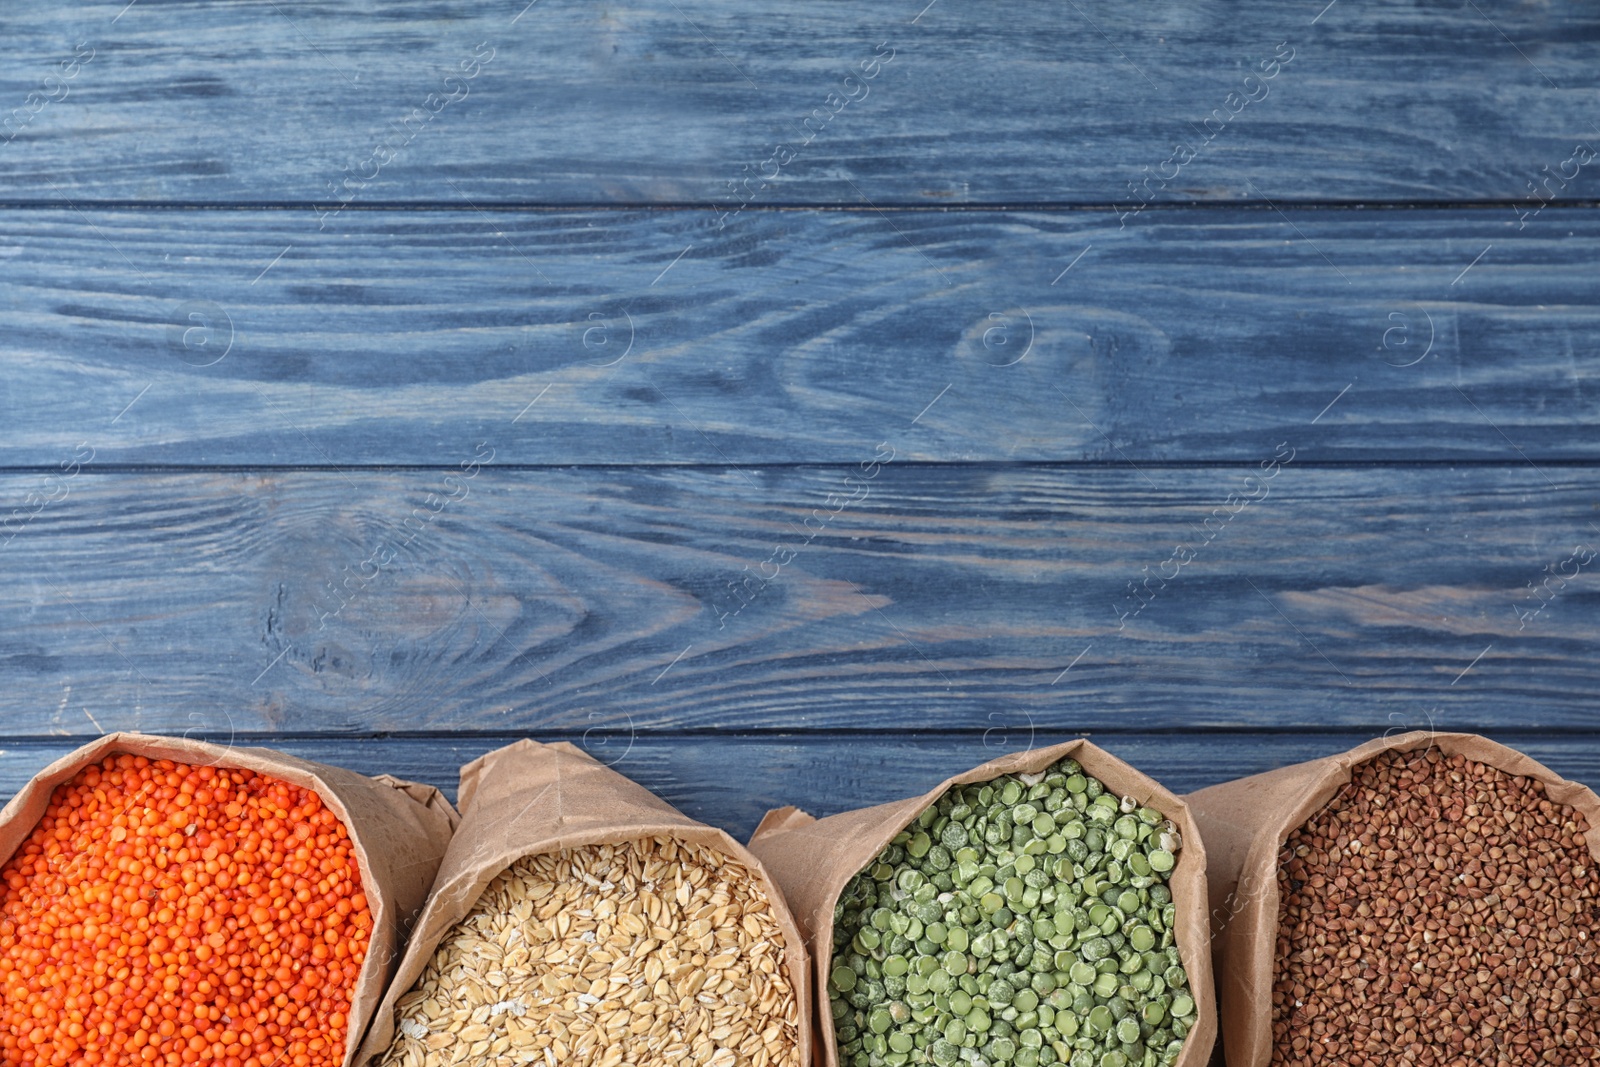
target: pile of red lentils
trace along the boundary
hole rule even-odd
[[[1356,768],[1352,780],[1286,842],[1288,861],[1278,872],[1281,905],[1273,996],[1273,1064],[1382,1065],[1593,1065],[1600,1058],[1600,887],[1584,838],[1589,829],[1580,812],[1550,802],[1541,783],[1431,748],[1407,753],[1388,752]]]
[[[115,754],[57,787],[38,826],[0,871],[0,1065],[179,1065],[209,1063],[221,1067],[335,1067],[344,1060],[351,997],[368,945],[373,924],[347,829],[313,791],[253,772]]]

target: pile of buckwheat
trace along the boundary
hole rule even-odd
[[[1273,997],[1273,1064],[1398,1065],[1588,1065],[1600,1061],[1600,892],[1584,837],[1590,830],[1580,812],[1548,801],[1542,784],[1431,747],[1425,751],[1386,753],[1356,768],[1351,781],[1286,842],[1287,860],[1278,873],[1281,904]]]
[[[531,855],[512,865],[488,886],[469,914],[448,933],[415,987],[397,1003],[398,1036],[378,1062],[383,1067],[423,1067],[456,1064],[634,1067],[799,1067],[799,1003],[784,964],[785,943],[770,901],[752,872],[723,854],[665,838]]]

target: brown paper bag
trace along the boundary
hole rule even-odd
[[[660,836],[714,849],[747,868],[760,880],[785,939],[784,955],[800,1013],[799,1039],[802,1064],[811,1056],[809,970],[802,937],[777,885],[760,861],[725,832],[691,819],[649,791],[568,743],[543,744],[524,739],[485,755],[462,767],[458,800],[463,820],[439,869],[434,888],[387,994],[377,1011],[357,1061],[363,1065],[390,1048],[396,1029],[396,1005],[423,973],[445,935],[468,914],[490,882],[513,863],[527,856],[590,845],[613,844]]]
[[[1589,788],[1567,781],[1525,755],[1477,735],[1417,731],[1373,740],[1346,752],[1203,789],[1186,797],[1211,851],[1211,916],[1224,1054],[1229,1067],[1265,1067],[1272,1058],[1272,993],[1280,900],[1277,878],[1278,857],[1286,838],[1326,804],[1352,778],[1352,769],[1388,750],[1407,752],[1432,746],[1447,755],[1459,755],[1515,775],[1540,780],[1552,802],[1577,808],[1594,828],[1600,829],[1600,799]],[[1600,861],[1600,832],[1586,835],[1591,854]]]
[[[1130,796],[1161,813],[1178,827],[1184,844],[1168,883],[1177,909],[1176,940],[1196,1006],[1196,1020],[1175,1067],[1201,1067],[1208,1062],[1217,1035],[1206,911],[1206,851],[1186,803],[1151,779],[1082,738],[1050,747],[1009,754],[948,779],[921,796],[817,819],[793,807],[772,810],[755,830],[749,848],[773,870],[806,934],[815,965],[819,1066],[838,1067],[839,1059],[827,997],[827,983],[832,954],[834,907],[847,884],[907,826],[954,785],[984,782],[1006,774],[1038,772],[1069,756],[1118,796]]]
[[[117,753],[191,764],[251,770],[316,792],[347,828],[373,919],[373,934],[351,1001],[344,1063],[350,1064],[371,1014],[383,993],[412,919],[420,910],[459,816],[436,788],[384,776],[369,778],[346,769],[312,762],[268,749],[233,747],[187,739],[112,732],[44,767],[0,812],[0,863],[6,862],[31,833],[48,807],[53,790],[83,769]]]

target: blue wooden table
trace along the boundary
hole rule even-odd
[[[1003,751],[1084,734],[1179,791],[1347,748],[1378,733],[1418,728],[1483,732],[1600,786],[1594,697],[1600,680],[1600,284],[1600,16],[1582,4],[1311,2],[719,2],[400,4],[48,0],[0,10],[0,795],[88,737],[123,728],[261,745],[453,788],[459,765],[518,736],[573,740],[697,816],[745,836],[768,806],[795,802],[819,815],[904,795]]]

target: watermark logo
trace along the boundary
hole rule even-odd
[[[784,567],[788,566],[847,508],[864,503],[870,495],[872,482],[895,457],[897,451],[886,441],[878,444],[871,458],[860,462],[856,469],[845,475],[840,486],[825,496],[823,507],[810,509],[799,527],[789,524],[794,536],[774,543],[768,557],[756,564],[754,570],[747,564],[736,578],[726,580],[726,596],[717,595],[710,607],[718,617],[718,630],[725,629],[730,618],[735,618],[780,578]]]
[[[1386,320],[1392,324],[1382,333],[1381,344],[1383,362],[1397,368],[1411,367],[1419,363],[1431,353],[1436,339],[1436,328],[1430,313],[1423,309],[1421,313],[1428,329],[1426,339],[1422,340],[1419,333],[1414,334],[1414,321],[1411,315],[1398,311],[1390,312]]]
[[[85,42],[79,41],[72,56],[58,61],[51,73],[47,74],[35,89],[26,94],[23,105],[13,109],[0,120],[0,143],[10,143],[51,103],[63,101],[70,95],[69,82],[77,76],[82,66],[94,60],[95,50]]]
[[[1524,183],[1530,191],[1526,200],[1534,207],[1517,211],[1519,232],[1540,213],[1545,205],[1556,199],[1560,193],[1566,189],[1568,182],[1577,177],[1581,169],[1595,160],[1597,151],[1585,142],[1579,142],[1568,157],[1557,165],[1557,172],[1552,172],[1548,164],[1541,167],[1539,180],[1528,180]]]
[[[1021,362],[1031,352],[1036,334],[1031,314],[1024,307],[1014,307],[999,311],[991,311],[981,319],[970,333],[975,335],[976,353],[988,365],[1000,368],[1009,367]]]
[[[983,747],[990,749],[1009,749],[1017,747],[1017,742],[1021,740],[1020,726],[1007,721],[1006,713],[995,711],[987,714],[986,719],[995,724],[985,729],[982,738]],[[1031,713],[1023,710],[1027,728],[1026,743],[1020,746],[1024,751],[1033,750],[1036,735],[1035,724]]]
[[[335,206],[317,210],[320,231],[364,190],[377,180],[382,170],[396,160],[431,122],[450,105],[465,101],[471,93],[471,83],[494,58],[497,51],[485,41],[475,47],[470,56],[460,61],[456,70],[440,79],[438,91],[430,92],[406,116],[390,122],[387,130],[362,160],[343,166],[339,180],[326,180],[325,187]]]
[[[814,108],[795,125],[798,133],[805,135],[794,143],[776,143],[763,160],[756,164],[742,163],[739,177],[725,182],[729,200],[716,206],[723,208],[716,221],[716,228],[721,231],[746,208],[779,180],[783,172],[823,131],[834,117],[853,104],[864,103],[872,89],[867,83],[875,79],[886,65],[894,60],[897,51],[885,40],[877,45],[871,57],[862,60],[846,74],[838,76],[834,88],[827,93],[822,106]]]
[[[635,326],[626,308],[618,307],[592,311],[576,324],[579,343],[589,358],[585,359],[589,365],[601,368],[611,367],[622,361],[631,351],[635,338]]]
[[[1252,473],[1242,478],[1241,491],[1229,494],[1221,505],[1214,507],[1197,528],[1198,539],[1176,544],[1170,556],[1152,569],[1147,565],[1142,568],[1142,582],[1127,582],[1127,591],[1121,602],[1112,604],[1118,622],[1117,629],[1124,630],[1129,619],[1138,617],[1170,583],[1178,579],[1184,567],[1192,563],[1203,549],[1219,536],[1233,519],[1253,503],[1266,499],[1271,493],[1270,481],[1295,459],[1296,450],[1286,441],[1278,444],[1272,456],[1258,463],[1259,475]]]
[[[591,756],[607,766],[616,766],[630,754],[637,738],[635,724],[631,714],[624,712],[626,720],[626,746],[616,744],[624,732],[611,725],[595,725],[586,729],[580,740],[580,747]],[[590,711],[587,717],[592,722],[603,715],[597,711]]]
[[[179,307],[173,316],[168,328],[168,344],[180,360],[194,367],[207,367],[215,365],[228,355],[235,340],[235,330],[230,316],[222,306],[210,300],[189,301]]]
[[[1264,101],[1271,92],[1267,82],[1277,77],[1295,58],[1296,50],[1285,40],[1277,45],[1272,55],[1257,62],[1251,73],[1244,75],[1237,88],[1226,95],[1221,108],[1213,108],[1197,127],[1192,121],[1190,125],[1200,137],[1197,144],[1186,140],[1174,142],[1173,153],[1152,170],[1148,165],[1141,168],[1142,179],[1126,183],[1135,204],[1119,212],[1119,230],[1125,228],[1129,219],[1134,218],[1164,190],[1180,176],[1184,168],[1199,158],[1228,125],[1251,104]]]
[[[1565,591],[1568,584],[1577,578],[1596,558],[1596,550],[1587,544],[1578,544],[1566,559],[1546,565],[1538,582],[1529,581],[1526,585],[1528,592],[1520,604],[1513,607],[1519,621],[1518,631],[1523,630],[1541,614],[1549,604]]]

